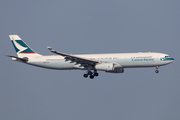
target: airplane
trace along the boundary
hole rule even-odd
[[[84,70],[88,71],[83,75],[86,79],[89,75],[89,78],[93,79],[93,78],[98,76],[100,74],[96,71],[104,71],[110,73],[123,73],[125,68],[133,68],[150,67],[154,67],[156,68],[155,73],[159,73],[159,69],[158,71],[159,66],[161,66],[169,64],[173,62],[174,58],[170,57],[168,54],[153,52],[149,52],[141,53],[143,52],[133,53],[124,53],[102,54],[83,54],[75,55],[63,53],[52,49],[51,47],[47,47],[50,52],[57,54],[58,55],[44,56],[37,53],[32,49],[17,35],[9,35],[11,41],[14,47],[17,54],[17,56],[7,55],[5,56],[11,57],[12,60],[20,62],[39,67],[58,70]]]

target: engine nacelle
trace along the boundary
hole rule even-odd
[[[110,71],[114,70],[114,64],[112,63],[100,63],[102,64],[97,64],[95,67],[95,69],[102,71]]]
[[[97,65],[96,64],[95,69],[102,71],[104,71],[112,73],[123,73],[124,72],[124,68],[122,68],[122,66],[118,64],[110,63],[102,63]]]
[[[107,71],[105,72],[114,73],[123,73],[124,72],[124,68],[120,67],[122,68],[115,68],[115,69],[111,71]]]

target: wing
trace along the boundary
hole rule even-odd
[[[75,63],[77,64],[75,65],[80,64],[80,66],[82,66],[87,67],[91,65],[92,66],[94,66],[99,63],[102,63],[102,61],[97,61],[89,59],[83,58],[76,56],[67,54],[53,50],[52,48],[48,46],[47,48],[49,48],[47,49],[54,53],[59,55],[63,56],[66,61],[72,61],[69,63]]]

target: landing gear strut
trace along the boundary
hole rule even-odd
[[[155,73],[159,73],[158,67],[159,68],[157,65],[155,72]]]

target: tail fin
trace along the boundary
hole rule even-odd
[[[18,57],[33,56],[40,56],[42,55],[38,54],[27,45],[18,35],[9,35],[9,36],[14,47],[18,56]]]

